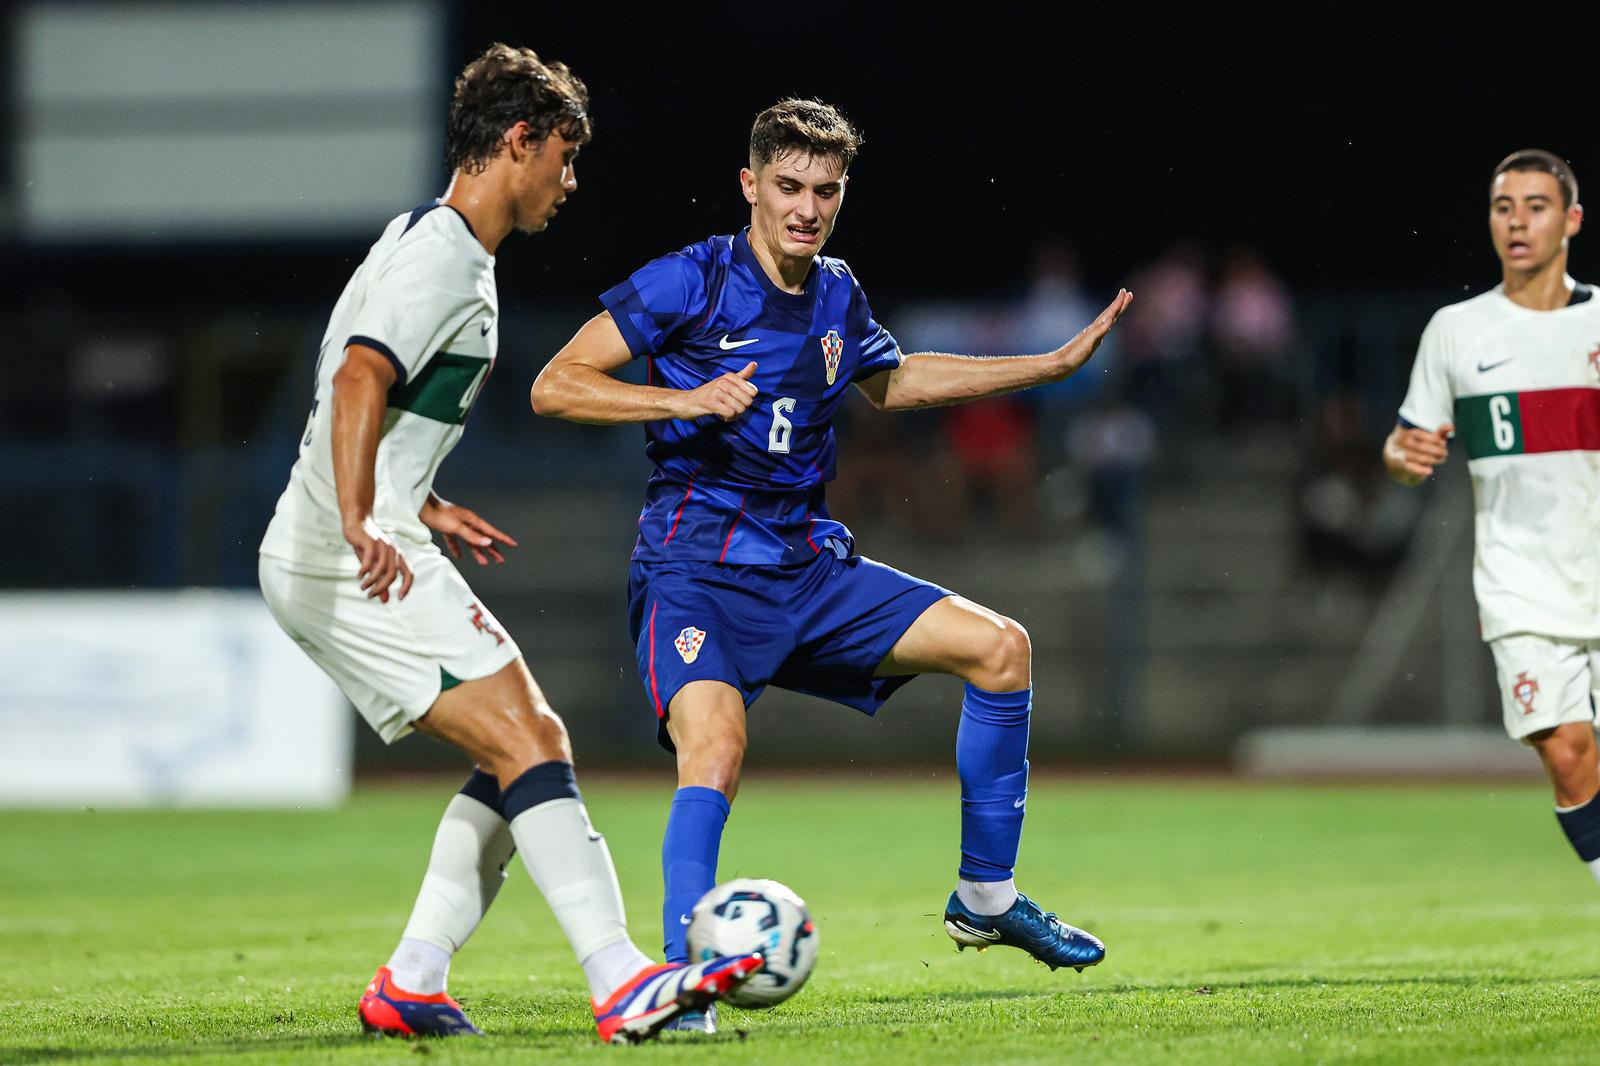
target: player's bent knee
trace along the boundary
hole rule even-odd
[[[1543,730],[1530,736],[1529,740],[1538,751],[1550,777],[1561,795],[1568,797],[1582,794],[1583,798],[1593,794],[1597,779],[1600,775],[1594,738],[1587,728],[1580,731],[1563,729]]]
[[[996,630],[982,662],[983,680],[973,679],[975,684],[993,691],[1019,691],[1031,685],[1031,641],[1025,629],[1012,619],[1005,618],[1003,627]]]

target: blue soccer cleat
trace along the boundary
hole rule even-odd
[[[422,995],[405,991],[394,985],[389,967],[380,967],[367,987],[358,1007],[358,1012],[363,1028],[370,1033],[388,1036],[482,1036],[482,1032],[468,1019],[456,1001],[447,994]]]
[[[663,964],[647,967],[609,997],[605,1003],[592,1003],[599,1038],[605,1043],[636,1043],[654,1037],[664,1026],[685,1013],[704,1012],[716,1001],[740,986],[763,967],[763,959],[760,953],[740,956],[725,956],[694,964]]]
[[[716,1005],[712,1004],[703,1011],[685,1011],[662,1026],[661,1032],[691,1032],[703,1034],[715,1034],[717,1030],[716,1024],[717,1014]]]
[[[1026,896],[1019,895],[1015,903],[1003,914],[992,916],[976,915],[965,907],[954,891],[949,898],[944,918],[945,929],[961,951],[972,945],[981,951],[992,945],[1014,946],[1025,951],[1038,961],[1054,969],[1069,965],[1079,972],[1102,961],[1105,956],[1104,944],[1091,934],[1060,921],[1054,913],[1045,912]]]

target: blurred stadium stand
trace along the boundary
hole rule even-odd
[[[928,526],[930,518],[898,507],[894,496],[930,496],[931,524],[948,526],[941,415],[880,416],[861,403],[842,429],[841,470],[856,463],[899,472],[895,482],[852,486],[835,511],[851,523],[865,552],[1015,615],[1034,636],[1039,703],[1034,748],[1041,758],[1219,757],[1244,732],[1258,726],[1325,721],[1375,617],[1428,491],[1371,506],[1364,497],[1388,498],[1375,453],[1426,310],[1439,302],[1429,294],[1378,302],[1317,294],[1299,295],[1301,339],[1291,365],[1300,381],[1284,415],[1231,434],[1209,424],[1203,387],[1188,395],[1198,402],[1161,422],[1148,458],[1106,476],[1137,484],[1133,500],[1103,514],[1093,503],[1095,470],[1059,448],[1028,488],[1036,524],[1021,530],[979,493],[956,534]],[[269,312],[206,305],[154,320],[96,319],[85,308],[70,315],[73,329],[48,362],[49,374],[7,374],[0,390],[0,501],[7,515],[0,584],[11,589],[248,586],[254,583],[256,542],[285,479],[304,419],[323,311]],[[504,353],[466,436],[440,474],[443,492],[483,511],[522,545],[503,568],[463,567],[516,637],[548,692],[570,718],[579,749],[592,762],[651,758],[653,729],[635,675],[624,623],[626,560],[646,469],[637,430],[588,428],[537,419],[527,409],[525,387],[588,312],[582,305],[507,312]],[[892,701],[879,724],[837,707],[773,692],[757,710],[756,758],[941,760],[949,753],[957,690],[947,679],[923,679]],[[1470,631],[1465,661],[1455,660],[1431,629],[1406,634],[1405,670],[1379,685],[1377,721],[1423,722],[1437,719],[1448,687],[1452,721],[1494,722],[1493,684],[1461,686],[1462,673],[1489,669]],[[1351,473],[1317,447],[1316,398],[1343,377],[1362,412]],[[1452,597],[1456,617],[1471,629],[1470,536],[1453,551],[1435,586]],[[1047,419],[1034,419],[1032,445],[1051,453],[1040,425],[1065,433],[1119,403],[1112,389]],[[423,758],[424,744],[359,751],[369,765]],[[1361,523],[1365,509],[1390,507],[1381,537]],[[49,308],[16,312],[23,332]],[[1442,521],[1471,522],[1461,500]],[[947,305],[946,315],[996,313]]]

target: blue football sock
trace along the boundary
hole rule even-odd
[[[693,786],[678,789],[674,795],[662,847],[662,861],[665,891],[663,911],[664,953],[667,962],[679,963],[688,962],[686,939],[689,916],[695,903],[714,887],[721,836],[730,810],[729,800],[716,789]]]
[[[1024,815],[1028,773],[1027,752],[1032,689],[1002,693],[990,692],[967,684],[957,736],[957,768],[962,790],[961,878],[978,883],[1010,880],[1018,853]]]

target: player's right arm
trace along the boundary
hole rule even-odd
[[[387,604],[391,584],[400,578],[399,599],[407,596],[413,577],[402,554],[372,519],[375,494],[375,464],[387,403],[387,393],[398,376],[389,359],[375,349],[357,343],[347,346],[343,363],[333,377],[331,444],[336,489],[343,534],[359,559],[362,590]]]
[[[1453,409],[1454,393],[1448,368],[1454,341],[1448,310],[1435,315],[1423,333],[1412,369],[1407,393],[1402,403],[1397,424],[1382,446],[1382,460],[1389,476],[1403,485],[1414,486],[1432,476],[1436,467],[1445,462],[1448,452],[1448,438],[1455,430],[1450,421]]]
[[[758,365],[752,361],[737,373],[726,373],[690,391],[628,383],[614,377],[634,356],[608,310],[589,320],[543,369],[530,390],[530,402],[534,413],[587,424],[614,424],[648,422],[669,419],[692,419],[709,414],[730,422],[740,417],[754,402],[758,390],[749,380]]]
[[[1445,462],[1448,454],[1448,437],[1455,429],[1447,422],[1432,432],[1399,422],[1385,441],[1382,452],[1383,462],[1390,477],[1403,485],[1415,486],[1433,475],[1435,467]]]

